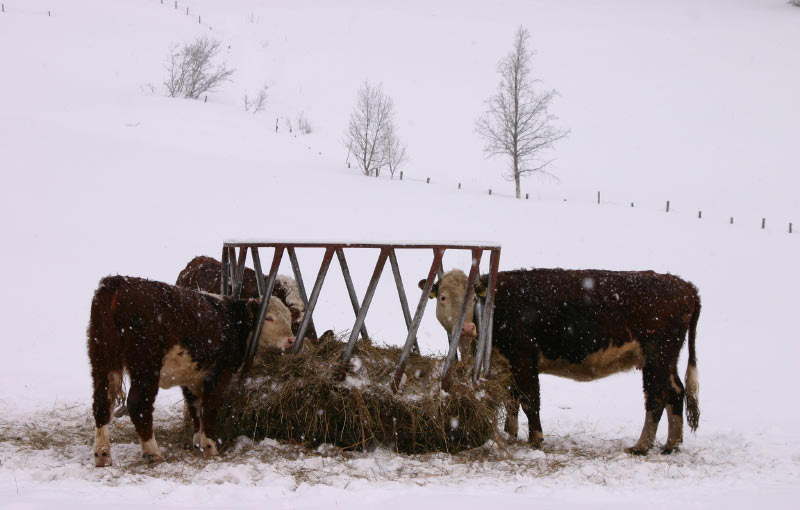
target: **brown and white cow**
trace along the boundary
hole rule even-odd
[[[643,371],[645,402],[645,422],[639,441],[627,451],[644,455],[653,445],[658,424],[665,407],[668,415],[668,438],[662,452],[669,453],[677,449],[683,438],[683,407],[686,400],[688,422],[693,431],[699,425],[698,384],[695,349],[696,328],[700,310],[700,300],[696,287],[676,276],[651,272],[620,272],[597,270],[532,269],[502,272],[498,274],[493,321],[494,345],[509,361],[516,386],[514,392],[529,420],[529,442],[538,448],[543,438],[540,417],[539,374],[551,374],[581,381],[590,381],[636,367]],[[431,298],[437,297],[437,317],[448,332],[452,332],[462,301],[467,278],[461,270],[454,270],[445,274],[431,292]],[[688,331],[689,354],[685,389],[677,372],[677,361]],[[506,431],[516,438],[518,404],[509,406]],[[477,294],[485,292],[488,277],[483,276],[476,285]],[[472,307],[468,307],[467,324],[472,324]]]
[[[214,258],[206,256],[197,256],[190,261],[180,273],[176,281],[177,286],[195,290],[199,290],[216,294],[220,292],[221,284],[222,263]],[[272,294],[283,302],[291,312],[292,330],[296,335],[305,312],[305,306],[299,292],[297,284],[293,278],[283,275],[278,275],[275,281]],[[259,296],[255,270],[245,267],[243,278],[241,294],[241,298],[258,298]],[[306,336],[313,339],[316,335],[311,327]]]
[[[130,377],[127,407],[146,459],[159,462],[162,457],[153,434],[152,421],[153,405],[159,389],[181,386],[189,406],[194,428],[193,444],[201,449],[207,458],[217,454],[214,426],[221,397],[233,375],[243,364],[247,347],[257,321],[260,305],[258,299],[234,300],[216,295],[192,291],[163,283],[132,277],[110,276],[102,279],[93,297],[88,335],[88,350],[94,389],[93,410],[96,426],[94,449],[95,462],[98,467],[112,465],[108,427],[114,402],[125,399],[121,384],[124,370]],[[269,300],[264,326],[258,340],[258,352],[268,349],[288,349],[295,339],[291,332],[289,311],[278,299]]]

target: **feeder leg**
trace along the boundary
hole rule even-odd
[[[325,278],[333,256],[334,251],[334,247],[328,247],[325,252],[310,298],[303,318],[300,325],[294,345],[291,352],[296,353],[300,351],[307,330],[311,322],[314,310]]]
[[[394,247],[389,252],[389,260],[392,268],[393,274],[397,289],[399,298],[401,305],[407,330],[410,328],[411,318],[408,303],[399,268]],[[418,344],[415,337],[414,342],[414,351],[418,353],[420,352]]]
[[[422,319],[427,302],[438,272],[441,266],[442,259],[445,249],[437,247],[434,251],[434,259],[432,263],[413,319],[409,328],[408,334],[404,345],[392,385],[392,391],[397,392],[406,367],[407,361],[416,339],[416,334]]]
[[[274,248],[273,260],[270,271],[255,328],[249,344],[247,350],[241,374],[243,376],[246,374],[252,364],[253,358],[257,350],[259,337],[261,332],[266,315],[269,301],[271,297],[275,281],[285,246],[279,245]]]
[[[235,280],[235,274],[236,270],[235,261],[237,260],[236,251],[236,247],[229,246],[228,249],[228,268],[229,288],[226,293],[232,293]]]
[[[493,337],[493,321],[494,305],[499,267],[500,249],[492,250],[490,261],[490,270],[487,285],[487,293],[486,302],[484,310],[483,326],[486,331],[485,353],[483,361],[484,365],[484,373],[488,373],[490,369],[490,361],[492,349]]]
[[[264,279],[263,272],[260,260],[259,249],[257,246],[253,246],[251,249],[253,260],[254,269],[256,274],[256,278],[259,297],[263,297],[265,290],[265,284]]]
[[[298,261],[294,247],[289,247],[287,248],[293,272],[301,299],[303,303],[304,307],[308,308],[308,300]],[[311,320],[309,326],[309,337],[313,339],[317,339],[317,334],[314,325],[313,320]]]
[[[339,380],[343,379],[358,336],[358,332],[361,330],[379,280],[381,274],[388,256],[389,248],[381,248],[379,257],[358,314],[345,350],[340,361],[341,365],[339,375]]]
[[[472,377],[472,382],[476,383],[480,376],[484,365],[483,360],[485,352],[486,332],[483,326],[483,311],[485,307],[485,298],[478,297],[476,301],[473,313],[474,320],[478,333],[478,341],[476,346]]]
[[[342,247],[336,248],[336,253],[343,275],[354,312],[357,318],[359,312],[359,304],[358,299],[352,280],[348,265]],[[363,322],[360,330],[363,339],[369,339],[365,324]]]
[[[232,295],[234,299],[240,299],[243,282],[243,278],[247,254],[248,249],[245,245],[239,248],[239,254],[234,274],[233,289]]]
[[[228,295],[229,277],[229,252],[227,246],[223,246],[222,255],[222,269],[221,280],[220,295]]]
[[[449,349],[442,371],[442,390],[448,391],[450,382],[450,373],[456,354],[468,308],[471,304],[468,299],[470,292],[473,288],[479,274],[479,265],[483,250],[481,249],[472,249],[472,263],[467,283],[463,297],[461,309],[457,320],[451,334]]]

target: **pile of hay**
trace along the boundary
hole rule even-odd
[[[417,355],[410,356],[403,382],[398,393],[393,393],[390,386],[401,352],[401,348],[375,345],[362,339],[357,342],[346,379],[340,383],[334,376],[345,347],[344,340],[331,335],[314,344],[307,342],[301,354],[273,354],[256,361],[244,384],[232,384],[218,415],[217,434],[225,444],[242,435],[257,441],[267,437],[301,443],[311,446],[328,443],[344,448],[368,448],[381,445],[402,453],[455,452],[478,446],[495,437],[498,413],[509,397],[510,374],[500,355],[494,355],[492,373],[475,388],[470,381],[471,366],[458,362],[453,367],[450,393],[440,391],[440,377],[443,360]]]

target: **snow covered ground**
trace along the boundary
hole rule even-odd
[[[171,507],[277,504],[288,507],[431,507],[445,505],[561,508],[622,506],[790,507],[800,494],[800,414],[795,407],[800,305],[800,240],[785,228],[799,217],[800,153],[800,10],[781,0],[552,2],[409,2],[378,7],[364,0],[335,3],[196,0],[175,6],[155,0],[5,1],[0,25],[0,267],[5,268],[0,304],[3,354],[0,358],[0,508],[156,503]],[[644,416],[639,373],[626,373],[588,384],[544,376],[542,383],[545,448],[540,453],[515,442],[457,456],[404,457],[381,451],[363,453],[311,452],[271,442],[245,445],[209,464],[176,445],[165,446],[168,462],[153,469],[140,463],[127,420],[120,420],[115,468],[92,469],[89,376],[84,337],[92,291],[100,277],[118,272],[171,282],[194,254],[218,255],[222,239],[231,237],[489,240],[503,243],[501,269],[524,267],[648,269],[679,274],[699,286],[703,301],[698,336],[702,418],[679,455],[630,458],[621,449],[636,439]],[[556,151],[559,182],[530,180],[522,184],[535,200],[515,201],[499,176],[503,161],[484,159],[472,126],[497,80],[494,69],[520,22],[532,32],[537,75],[562,93],[553,110],[573,133]],[[398,123],[411,155],[404,182],[363,178],[347,167],[341,140],[358,85],[366,78],[383,84],[396,101]],[[165,98],[161,86],[169,46],[204,33],[220,39],[237,74],[205,103]],[[372,336],[397,344],[404,328],[391,278],[384,276],[367,320]],[[321,328],[349,329],[353,317],[341,277],[332,270],[314,319]],[[428,254],[399,254],[408,295],[427,271]],[[243,112],[242,95],[269,83],[268,110],[256,116]],[[430,312],[419,331],[423,350],[442,351],[442,330]],[[350,255],[356,286],[363,293],[377,253]],[[159,430],[175,428],[177,391],[159,396]],[[284,124],[304,111],[314,133],[294,137]],[[322,253],[299,253],[304,275],[312,279]],[[465,266],[465,257],[449,253],[446,266]]]

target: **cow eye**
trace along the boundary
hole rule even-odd
[[[270,316],[266,316],[265,318],[265,322],[266,321],[272,322],[273,321],[273,317]]]
[[[441,296],[440,298],[442,302],[446,301],[446,296]]]

